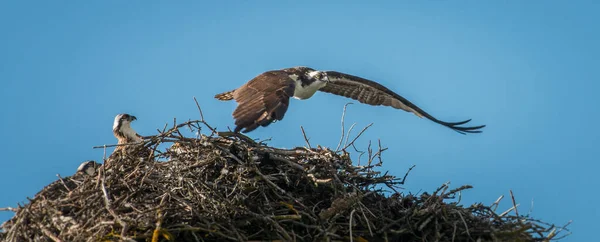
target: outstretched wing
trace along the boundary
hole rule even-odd
[[[420,117],[424,117],[432,121],[445,126],[463,134],[468,133],[480,133],[485,125],[466,127],[459,126],[469,122],[471,119],[459,122],[446,122],[438,120],[411,102],[380,84],[360,77],[333,71],[326,71],[329,81],[325,87],[318,89],[321,91],[351,98],[365,104],[376,105],[390,106],[397,109],[401,109],[406,111],[411,112]]]
[[[294,94],[295,83],[284,71],[270,71],[261,74],[234,91],[233,97],[238,104],[237,108],[233,112],[236,127],[234,131],[238,132],[243,129],[243,133],[249,132],[255,129],[259,126],[267,126],[275,120],[282,120],[288,107],[290,98]]]

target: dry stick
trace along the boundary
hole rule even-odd
[[[383,148],[382,150],[381,141],[382,140],[378,139],[378,147],[379,151],[376,153],[379,161],[379,164],[382,164],[383,162],[381,158],[381,156],[382,152],[387,150],[389,148]]]
[[[218,133],[217,131],[206,122],[204,118],[203,113],[197,100],[194,96],[193,98],[196,104],[198,110],[200,114],[201,119],[201,123],[203,124],[211,130],[212,132],[211,136]]]
[[[96,146],[92,147],[95,149],[100,148],[115,147],[122,146],[127,146],[141,144],[145,142],[143,141],[139,141],[137,142],[133,142],[120,144],[106,145]]]
[[[526,217],[530,217],[533,211],[534,204],[534,200],[532,198],[531,203],[531,205],[529,210],[526,216]]]
[[[349,230],[350,242],[353,242],[353,236],[352,232],[353,222],[353,214],[355,213],[355,209],[353,209],[350,214],[349,225]]]
[[[303,166],[299,164],[284,158],[276,156],[269,156],[270,159],[278,161],[284,162],[290,166],[301,171],[304,171],[304,167]]]
[[[278,186],[269,179],[257,168],[256,168],[254,169],[257,174],[271,186],[276,189],[281,193],[285,195],[288,193],[283,189]]]
[[[407,177],[409,174],[413,169],[416,165],[412,165],[407,171],[403,177],[402,181],[399,182],[400,185],[404,185],[405,182]]]
[[[515,204],[517,205],[510,208],[497,216],[502,217],[504,216],[511,212],[512,210],[517,209],[515,208],[519,206],[519,204]]]
[[[473,240],[473,238],[472,238],[470,233],[469,228],[466,221],[460,212],[456,212],[460,217],[465,227],[467,235],[468,235],[471,240]]]
[[[338,152],[344,138],[345,132],[345,125],[344,123],[345,119],[346,109],[349,104],[354,104],[351,102],[344,104],[344,106],[341,121],[341,136],[338,144],[336,148],[335,152]]]
[[[56,174],[57,178],[58,177],[62,184],[67,190],[67,191],[71,192],[72,191],[66,184],[63,179],[60,175],[61,174]]]
[[[254,146],[258,146],[258,143],[252,139],[247,136],[243,134],[230,131],[224,131],[220,132],[217,132],[217,135],[223,137],[229,137],[233,136],[250,143]]]
[[[367,153],[368,159],[367,166],[369,166],[370,167],[372,163],[372,150],[371,146],[372,144],[371,140],[369,140],[367,148]]]
[[[11,207],[3,207],[5,208],[0,208],[0,211],[8,211],[17,212],[18,210],[18,209]]]
[[[193,124],[194,123],[202,123],[202,121],[200,120],[191,120],[193,121],[188,121],[184,123],[180,124],[176,126],[176,129],[171,129],[163,135],[151,136],[144,136],[144,139],[151,139],[154,137],[161,137],[165,136],[165,137],[169,135],[176,130],[184,126]],[[93,147],[94,149],[103,148],[105,149],[104,154],[104,160],[106,160],[106,148],[109,147],[128,146],[142,144],[146,142],[144,141],[140,141],[136,142],[133,142],[120,144],[116,144],[96,146]]]
[[[63,241],[46,228],[42,226],[39,226],[39,227],[44,234],[48,237],[52,239],[53,241],[57,242],[61,242]]]
[[[453,228],[452,238],[452,242],[456,241],[455,240],[457,228],[456,223],[458,222],[454,222],[453,225],[454,230]]]
[[[159,145],[163,142],[166,137],[166,133],[165,132],[168,124],[166,122],[162,132],[159,131],[160,135],[159,134],[160,139],[158,140],[149,154],[147,158],[149,159],[147,160],[152,160],[153,157]],[[177,130],[176,126],[175,128],[170,129],[168,133],[169,133],[169,135],[176,130]]]
[[[515,212],[515,213],[518,218],[519,214],[517,208],[517,207],[514,196],[512,190],[509,190],[511,197]]]
[[[551,239],[564,230],[569,230],[566,227],[570,225],[573,221],[571,219],[568,223],[558,229],[558,231],[551,236],[553,237],[550,237],[550,233],[547,238],[549,240]],[[558,240],[559,240],[571,234],[570,230],[569,233],[558,238],[555,239]]]
[[[307,137],[304,129],[303,126],[300,126],[304,139],[309,149],[313,149],[312,148],[310,144],[309,139]]]
[[[495,212],[499,206],[500,201],[504,198],[504,195],[502,195],[490,206],[490,210],[492,206],[495,206],[493,210],[491,211]]]
[[[344,145],[345,147],[348,142],[350,135],[351,131],[353,130],[356,125],[356,123],[355,124],[354,122],[348,130],[346,134],[346,139],[344,143]],[[342,149],[343,151],[343,148]],[[355,149],[356,151],[356,148]]]
[[[25,218],[25,216],[20,216],[10,229],[7,234],[7,241],[14,241],[14,240],[17,235],[16,233],[17,229],[21,227],[21,224]],[[28,207],[23,207],[23,213],[29,212],[28,211]]]
[[[102,189],[105,205],[105,207],[107,210],[122,227],[121,237],[125,237],[125,234],[127,230],[127,224],[121,220],[121,218],[112,210],[110,200],[108,197],[108,193],[105,186],[105,179],[103,176],[101,179],[101,191]]]
[[[354,143],[367,129],[373,125],[373,123],[371,123],[368,125],[360,131],[358,135],[350,142],[351,143],[347,145],[341,150],[344,150]]]
[[[106,149],[106,145],[104,145],[103,148],[103,165],[101,165],[99,171],[98,169],[98,174],[96,178],[96,182],[94,190],[95,189],[97,189],[100,183],[100,178],[105,176],[104,175],[105,168],[107,164]]]
[[[371,223],[368,219],[364,211],[364,209],[365,209],[375,217],[373,213],[367,208],[366,207],[362,202],[359,202],[359,207],[367,225],[369,232],[370,236],[373,236],[373,232],[371,227]],[[366,194],[365,196],[367,196]]]
[[[314,151],[301,148],[298,147],[289,149],[284,149],[268,147],[264,146],[266,147],[258,147],[255,149],[264,152],[287,156],[304,155],[308,155],[316,153]]]
[[[162,227],[163,217],[164,219],[165,213],[161,211],[163,210],[160,208],[158,208],[157,211],[157,216],[156,227],[153,232],[152,235],[152,242],[157,242],[159,241],[159,237],[161,233]],[[165,198],[168,196],[163,196],[159,205],[159,207],[161,207],[164,206]]]

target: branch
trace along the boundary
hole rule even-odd
[[[212,132],[211,137],[214,134],[218,133],[217,131],[206,122],[204,117],[203,114],[202,109],[201,109],[199,104],[196,98],[195,97],[193,98],[196,104],[198,110],[200,114],[201,119],[200,122],[210,129]]]
[[[300,126],[304,139],[309,149],[311,149],[311,146],[308,138],[307,137],[304,129],[303,126]]]
[[[341,121],[341,136],[338,144],[335,151],[338,152],[344,138],[345,132],[345,123],[344,125],[345,119],[346,109],[349,104],[354,104],[351,102],[344,104],[344,106]]]
[[[8,211],[17,212],[18,210],[18,209],[11,207],[3,207],[5,208],[0,208],[0,211]]]
[[[353,144],[367,129],[373,125],[373,123],[371,123],[368,125],[360,131],[358,135],[348,144],[341,150],[344,150]]]

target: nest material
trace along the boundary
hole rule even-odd
[[[412,195],[398,192],[401,181],[394,176],[378,172],[374,169],[381,164],[372,161],[377,155],[370,155],[368,165],[360,166],[354,165],[346,152],[334,152],[328,149],[316,148],[276,149],[239,137],[227,137],[215,135],[190,138],[182,136],[178,129],[183,126],[199,130],[199,122],[189,122],[151,137],[142,145],[132,145],[122,153],[111,155],[93,176],[78,172],[70,177],[61,178],[47,186],[25,205],[16,209],[16,215],[2,226],[4,231],[0,235],[5,241],[258,241],[282,240],[287,241],[535,241],[546,240],[556,235],[552,226],[526,217],[495,213],[495,208],[478,204],[466,207],[450,200],[459,192],[471,186],[464,186],[451,191],[445,184],[431,194]],[[139,156],[139,149],[152,149],[155,157]],[[171,142],[175,144],[164,152],[157,150],[158,145]]]

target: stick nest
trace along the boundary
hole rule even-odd
[[[465,207],[451,200],[469,185],[450,190],[446,184],[430,194],[413,195],[399,192],[403,179],[375,170],[382,164],[376,159],[380,152],[369,152],[368,164],[362,166],[354,165],[346,151],[337,152],[324,148],[277,149],[253,141],[240,135],[225,134],[202,135],[192,138],[183,136],[178,129],[187,127],[198,132],[203,121],[190,121],[146,138],[143,144],[130,145],[108,157],[93,176],[78,172],[72,176],[61,178],[45,187],[24,205],[14,209],[16,215],[1,226],[0,239],[7,241],[260,241],[278,240],[295,241],[537,241],[550,239],[557,234],[553,226],[522,216],[495,213],[495,207],[478,204]],[[153,151],[151,156],[142,155],[144,150]],[[160,144],[171,146],[161,151]]]

